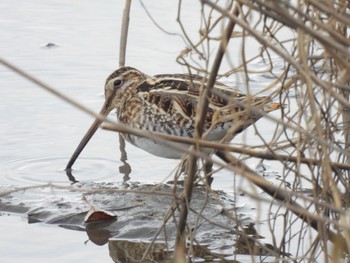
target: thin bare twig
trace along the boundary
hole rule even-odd
[[[200,100],[198,104],[198,109],[196,118],[194,139],[199,139],[202,137],[202,133],[204,125],[205,116],[206,116],[209,104],[208,99],[210,96],[212,88],[216,80],[220,65],[224,55],[226,51],[227,45],[231,37],[235,24],[235,22],[230,21],[227,25],[226,29],[222,37],[219,48],[212,67],[206,86],[201,95]],[[183,261],[185,260],[184,255],[181,254],[181,251],[184,251],[185,245],[185,241],[184,234],[186,223],[188,211],[189,204],[191,199],[194,182],[195,181],[197,157],[193,155],[190,155],[188,161],[187,177],[185,179],[184,200],[180,210],[179,221],[176,238],[175,256],[175,260]],[[237,4],[231,9],[233,14],[237,15],[239,10]],[[193,146],[195,151],[199,150],[198,144]]]

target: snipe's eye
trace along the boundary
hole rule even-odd
[[[123,83],[123,81],[119,79],[118,79],[114,81],[114,86],[115,88],[119,88]]]

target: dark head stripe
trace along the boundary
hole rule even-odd
[[[134,72],[139,72],[138,70],[132,67],[122,67],[118,69],[113,72],[106,80],[105,85],[107,85],[107,84],[110,80],[115,78],[119,76],[125,75],[125,74],[133,71]]]

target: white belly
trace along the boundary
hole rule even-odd
[[[161,142],[156,141],[148,139],[148,138],[133,136],[134,135],[127,135],[123,137],[129,142],[137,147],[146,151],[154,155],[165,158],[174,159],[181,159],[181,158],[184,153],[183,151],[180,151],[176,149]],[[182,147],[187,148],[190,146],[186,144],[176,143],[175,144]]]

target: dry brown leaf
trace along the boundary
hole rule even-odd
[[[111,212],[103,210],[97,207],[92,204],[87,200],[86,196],[84,196],[83,199],[88,205],[89,206],[89,210],[84,220],[85,223],[92,223],[111,220],[117,219],[117,216],[115,215]]]

